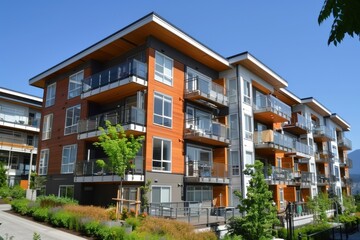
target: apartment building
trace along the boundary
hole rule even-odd
[[[38,97],[15,91],[4,88],[0,88],[0,160],[6,170],[8,185],[13,186],[22,183],[23,188],[27,188],[27,183],[29,170],[35,171],[36,159],[38,152],[38,138],[40,130],[40,123],[42,103],[42,99]]]
[[[42,126],[38,173],[47,177],[46,194],[74,197],[84,204],[102,205],[111,203],[121,179],[106,169],[99,168],[94,161],[107,158],[103,151],[92,144],[98,140],[98,127],[104,126],[106,119],[113,124],[120,123],[128,134],[145,137],[142,148],[133,161],[135,168],[128,170],[124,179],[125,197],[134,199],[137,187],[144,185],[146,181],[151,180],[150,203],[167,202],[200,201],[205,204],[219,206],[235,206],[239,203],[232,193],[239,189],[245,196],[249,178],[241,173],[244,168],[258,158],[265,164],[264,172],[279,209],[285,206],[286,201],[302,201],[317,194],[318,189],[322,189],[316,177],[326,173],[325,167],[329,168],[328,177],[338,169],[339,178],[334,186],[350,191],[347,178],[349,161],[346,157],[349,140],[345,140],[343,133],[351,127],[338,116],[325,109],[314,100],[299,98],[287,90],[288,82],[247,52],[225,58],[194,39],[156,14],[151,13],[29,80],[30,84],[44,89],[44,105],[42,111]],[[321,165],[316,160],[316,153],[323,150],[319,141],[329,144],[340,160],[332,165]],[[337,138],[315,138],[314,132],[317,127],[329,124]]]

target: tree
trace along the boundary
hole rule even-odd
[[[272,229],[274,224],[278,224],[277,211],[273,201],[272,193],[269,189],[269,187],[265,180],[263,172],[263,162],[256,160],[254,165],[247,165],[244,174],[251,176],[245,199],[239,191],[235,191],[234,194],[240,199],[240,203],[237,207],[241,213],[245,214],[245,216],[232,218],[228,225],[230,235],[239,235],[245,239],[272,239]]]
[[[34,198],[34,193],[36,190],[40,190],[45,184],[47,180],[45,176],[40,176],[36,174],[38,173],[31,173],[30,180],[30,185],[31,193],[30,200],[35,200],[36,200],[37,193],[36,195],[35,193],[35,199]]]
[[[100,159],[96,161],[97,165],[103,168],[105,167],[109,169],[114,173],[118,175],[121,179],[120,185],[120,189],[122,189],[122,182],[126,172],[126,170],[134,168],[132,161],[142,146],[142,142],[145,137],[141,136],[136,138],[132,135],[127,137],[123,128],[120,124],[112,126],[110,121],[106,121],[105,124],[106,128],[98,127],[102,134],[98,137],[99,141],[94,143],[94,146],[101,147],[109,159],[106,161]]]
[[[319,25],[325,20],[332,15],[334,19],[332,25],[328,42],[329,46],[332,42],[336,46],[341,42],[346,34],[352,37],[356,35],[360,37],[360,0],[325,0],[321,11],[318,18]]]
[[[0,187],[6,186],[7,185],[7,181],[6,168],[5,170],[4,165],[1,161],[0,164]]]
[[[323,223],[327,222],[327,216],[326,211],[330,209],[331,207],[332,200],[333,198],[333,202],[338,201],[335,197],[329,198],[329,194],[321,192],[316,196],[312,198],[309,197],[307,202],[307,206],[314,212],[314,221],[319,223]]]

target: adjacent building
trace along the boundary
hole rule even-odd
[[[4,88],[0,88],[0,160],[6,170],[8,185],[13,186],[21,183],[25,189],[27,186],[28,175],[30,168],[34,173],[36,164],[36,159],[38,152],[38,138],[40,130],[40,124],[42,104],[42,98],[11,90]]]
[[[313,98],[301,99],[286,89],[289,83],[246,51],[226,59],[155,14],[151,13],[29,80],[30,84],[44,89],[44,105],[42,111],[42,127],[38,160],[38,173],[47,177],[46,193],[78,198],[80,203],[102,205],[111,203],[121,179],[106,169],[99,168],[94,161],[106,158],[104,152],[93,145],[100,133],[98,129],[107,120],[114,124],[120,123],[128,134],[145,137],[142,148],[133,162],[135,168],[129,169],[124,179],[125,197],[134,199],[137,187],[144,185],[147,180],[151,180],[150,202],[167,202],[200,201],[204,204],[219,206],[236,206],[237,201],[232,192],[237,189],[245,193],[249,179],[241,173],[244,168],[258,159],[264,163],[264,173],[274,195],[274,200],[281,209],[287,201],[305,201],[307,197],[314,197],[318,192],[332,190],[339,195],[343,189],[350,194],[348,169],[351,163],[346,154],[351,147],[351,142],[343,136],[351,127],[337,115],[330,112]],[[325,162],[324,155],[326,151],[333,153]]]

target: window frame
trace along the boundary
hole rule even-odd
[[[244,129],[245,139],[249,140],[253,140],[253,120],[252,116],[248,115],[249,114],[244,114]]]
[[[156,125],[165,127],[170,128],[172,128],[173,118],[173,99],[172,97],[165,94],[163,94],[159,92],[154,92],[154,103],[153,120],[153,124]],[[155,112],[156,98],[160,99],[162,103],[161,109],[163,113],[159,114]],[[166,116],[164,112],[165,112],[165,102],[171,103],[170,104],[171,108],[170,112],[170,116]],[[161,123],[157,123],[155,119],[156,117],[161,118]],[[170,126],[165,125],[165,119],[169,121],[170,122]]]
[[[172,186],[170,185],[152,185],[151,188],[151,192],[154,193],[153,189],[156,188],[160,188],[160,204],[161,202],[162,204],[161,200],[162,192],[161,190],[164,188],[169,189],[169,202],[173,201],[172,200]],[[151,202],[153,202],[153,194],[151,194]]]
[[[155,172],[166,172],[171,173],[172,171],[172,141],[169,139],[167,139],[159,137],[153,137],[152,146],[152,151],[153,155],[152,156],[152,171]],[[161,150],[160,148],[161,155],[161,159],[158,159],[154,160],[154,146],[155,140],[160,140],[161,142]],[[163,157],[164,159],[163,153],[164,155],[164,142],[168,142],[169,144],[169,160],[164,160]],[[160,162],[161,164],[161,168],[164,168],[164,170],[160,169],[154,169],[154,162]],[[165,170],[165,168],[163,165],[163,163],[168,163],[169,165],[169,170]]]
[[[213,198],[213,186],[209,185],[187,185],[186,188],[185,193],[186,191],[186,201],[190,201],[193,202],[197,201],[196,197],[196,193],[200,193],[201,202],[211,201]],[[211,193],[209,199],[204,199],[204,195],[205,196],[210,193]],[[192,196],[194,198],[190,199],[188,198]],[[196,188],[200,188],[201,189],[196,189]],[[206,189],[207,188],[209,189]],[[190,194],[191,193],[193,194]],[[206,193],[208,194],[205,194]]]
[[[52,113],[45,115],[43,119],[42,134],[42,140],[46,140],[51,139],[52,128],[53,122],[53,113]]]
[[[70,99],[76,97],[80,95],[82,91],[82,81],[84,78],[84,70],[82,70],[69,76],[68,81],[69,79],[68,90],[68,99]],[[72,84],[78,87],[75,87],[71,89]],[[71,79],[74,77],[75,77],[75,79]],[[78,77],[79,75],[80,77],[80,78]],[[70,95],[73,94],[75,95]]]
[[[49,107],[54,105],[55,104],[56,96],[56,82],[53,83],[47,86],[46,92],[45,107]]]
[[[60,173],[63,174],[70,174],[74,173],[74,167],[76,162],[77,154],[77,144],[73,144],[69,145],[63,146],[62,153],[61,166]],[[65,156],[64,151],[65,153],[65,149],[67,149],[70,148],[69,151],[70,156]],[[68,157],[68,162],[66,163],[64,163],[64,158],[67,157]],[[72,153],[72,150],[75,150],[75,153]],[[66,171],[65,171],[65,167],[69,169]],[[74,159],[71,159],[72,156],[74,156]],[[72,168],[72,171],[68,170],[71,168]]]
[[[230,139],[232,140],[239,139],[239,121],[238,114],[236,113],[231,113],[233,114],[229,114],[230,135]],[[236,133],[234,137],[233,134],[233,133]],[[234,119],[231,118],[234,117]]]
[[[232,171],[231,172],[232,176],[240,176],[240,159],[239,150],[230,150],[230,155],[229,153],[230,158],[231,166]],[[235,155],[236,159],[234,159],[234,157]],[[237,164],[234,164],[235,163]]]
[[[64,135],[68,135],[79,132],[78,131],[78,123],[80,119],[81,111],[81,105],[79,104],[74,106],[73,106],[66,109],[65,121],[64,130]],[[67,124],[68,120],[68,115],[70,110],[72,110],[72,118],[71,120],[72,124],[68,126]],[[75,116],[77,106],[79,109],[79,116]],[[67,130],[71,129],[70,130],[70,131]],[[79,119],[76,119],[77,118]],[[74,123],[75,122],[77,123]]]
[[[174,66],[174,60],[171,58],[157,51],[155,53],[155,62],[154,75],[154,79],[159,82],[161,82],[169,86],[173,86],[173,80],[174,70],[173,72]],[[171,69],[168,69],[166,66],[166,61],[170,62],[171,64]],[[171,71],[171,76],[167,75],[165,70],[167,69]],[[163,62],[162,65],[157,61],[159,58],[163,58]],[[163,69],[163,71],[162,72],[158,71],[158,67]]]
[[[62,197],[71,198],[73,199],[74,197],[75,189],[74,185],[59,185],[58,192],[58,197]],[[73,189],[72,192],[72,196],[70,197],[67,196],[68,188],[72,188]],[[65,188],[66,193],[65,196],[61,196],[61,188]]]
[[[48,171],[48,167],[49,155],[50,150],[48,148],[46,149],[42,149],[40,152],[39,164],[39,168],[38,171],[39,175],[47,175]]]
[[[243,79],[243,102],[246,104],[251,105],[251,82],[245,79]]]

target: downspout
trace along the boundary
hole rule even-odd
[[[243,144],[243,138],[242,119],[242,106],[241,91],[240,87],[241,85],[239,71],[239,65],[236,65],[236,72],[237,86],[238,96],[239,96],[237,100],[239,101],[237,105],[238,107],[238,117],[239,141],[239,148],[240,168],[240,175],[241,193],[243,198],[245,198],[244,178],[243,169]],[[239,100],[240,98],[240,102]]]

